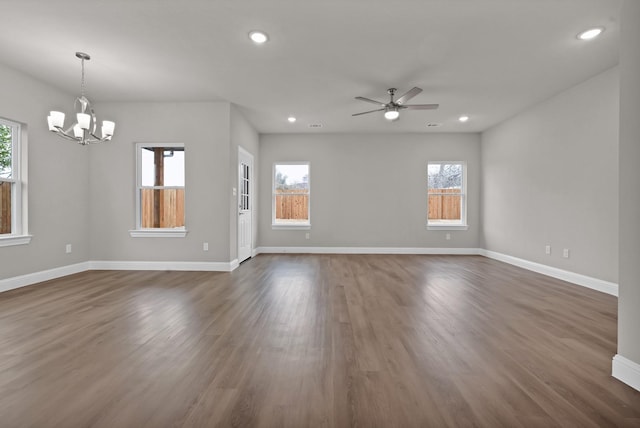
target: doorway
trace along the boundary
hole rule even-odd
[[[253,177],[253,156],[241,147],[238,150],[238,250],[238,262],[240,263],[252,256],[252,228],[253,206],[253,188],[254,184]]]

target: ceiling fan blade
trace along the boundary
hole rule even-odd
[[[422,110],[426,110],[437,109],[439,106],[439,104],[417,104],[413,105],[405,105],[401,106],[401,108],[408,109]]]
[[[422,92],[422,89],[421,89],[417,87],[414,87],[408,91],[396,100],[395,103],[401,105],[408,101],[410,99]]]
[[[373,100],[368,98],[362,97],[355,97],[355,99],[371,103],[376,104],[382,106],[386,106],[386,103]]]
[[[353,114],[351,115],[354,116],[362,115],[374,112],[383,111],[386,109],[384,108],[380,108],[382,109],[378,109],[364,112]]]

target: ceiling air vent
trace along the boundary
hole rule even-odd
[[[321,124],[309,124],[308,127],[311,128],[321,128],[324,126]]]
[[[442,123],[429,123],[428,122],[427,127],[438,127],[442,126]]]

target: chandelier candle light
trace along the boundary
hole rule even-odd
[[[82,73],[81,88],[81,95],[76,100],[74,104],[75,109],[80,111],[76,114],[77,122],[73,124],[65,130],[64,125],[65,113],[52,110],[47,118],[49,130],[66,139],[75,141],[82,145],[110,141],[114,132],[115,122],[103,120],[101,129],[102,139],[96,135],[97,119],[94,111],[89,100],[85,96],[85,81],[84,64],[85,60],[90,60],[90,56],[82,52],[76,52],[76,56],[81,60]]]

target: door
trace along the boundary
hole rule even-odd
[[[253,156],[244,149],[239,148],[238,158],[239,162],[238,202],[238,261],[241,262],[251,257],[252,253],[252,222],[253,200]]]

